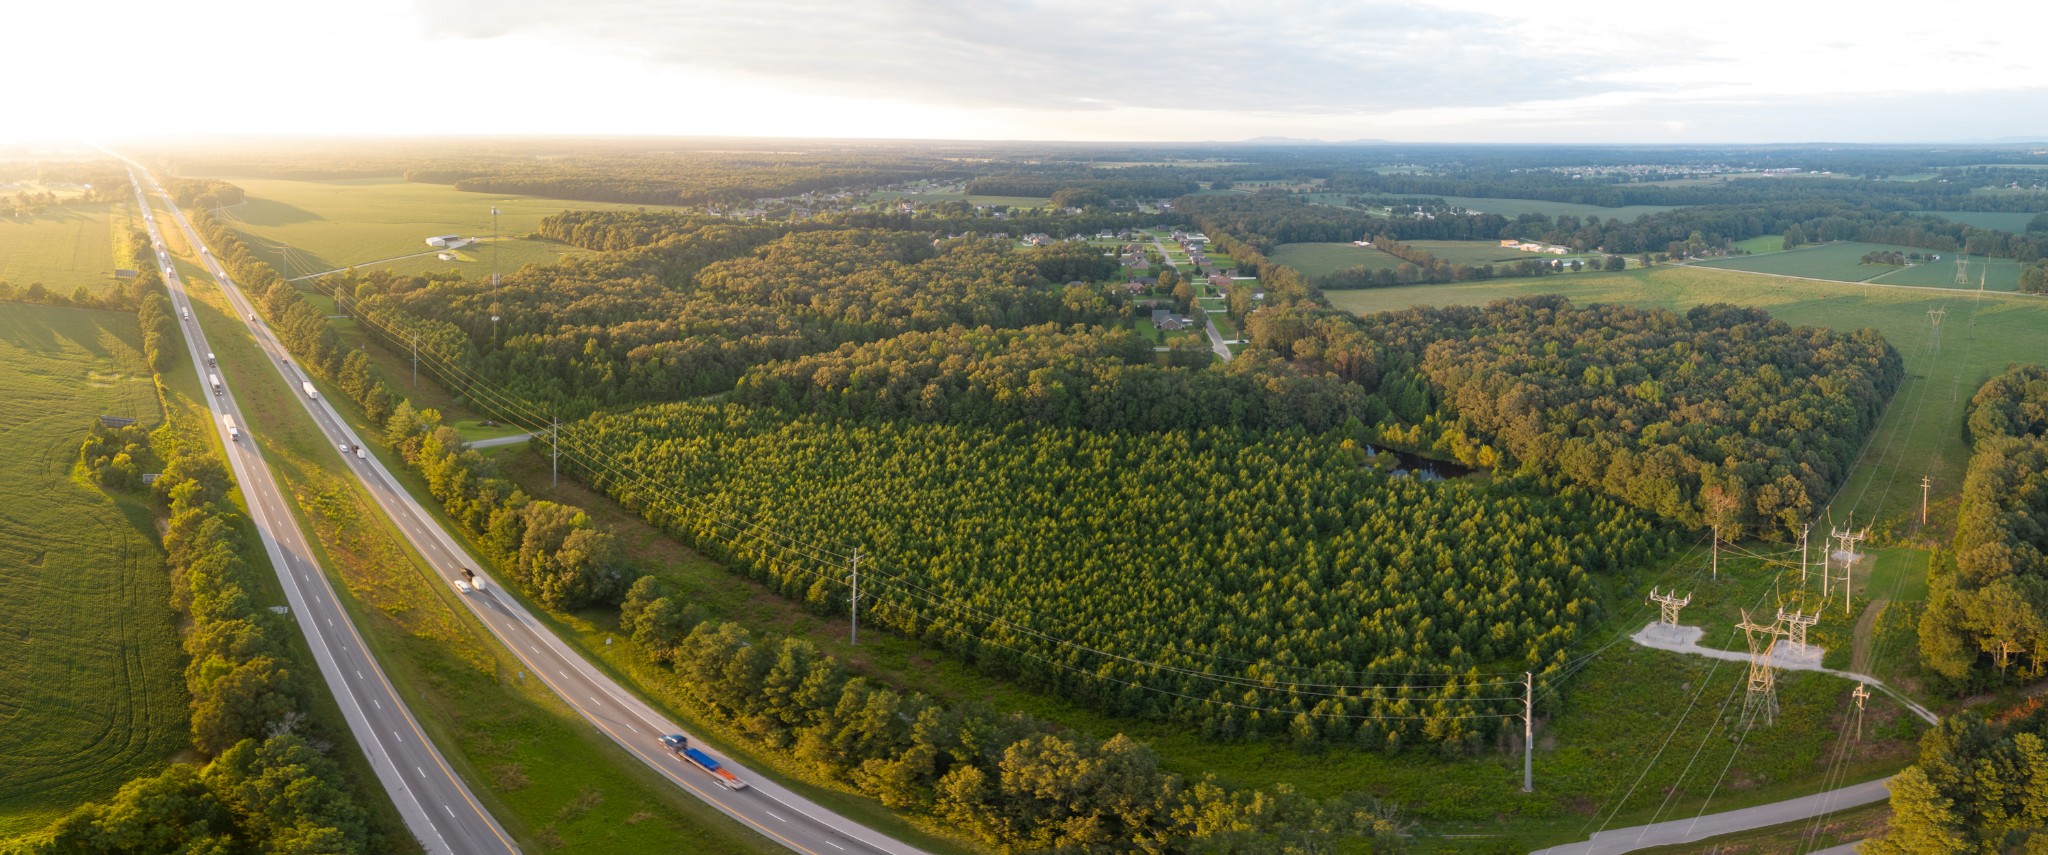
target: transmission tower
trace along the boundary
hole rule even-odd
[[[1967,279],[1968,260],[1966,255],[1959,255],[1956,262],[1956,273],[1955,284],[1959,286],[1965,286],[1968,284]]]
[[[1931,476],[1924,475],[1922,480],[1923,494],[1922,510],[1920,523],[1923,527],[1927,524],[1928,514],[1928,502],[1929,492],[1931,488]]]
[[[1945,317],[1945,308],[1935,308],[1928,311],[1932,332],[1930,343],[1931,351],[1938,353],[1940,349],[1942,322]]]
[[[1777,621],[1786,628],[1785,633],[1791,642],[1802,653],[1806,650],[1807,629],[1818,622],[1819,616],[1818,612],[1809,615],[1797,610],[1789,614],[1781,608],[1778,611]]]
[[[1853,550],[1856,543],[1867,538],[1868,529],[1854,530],[1836,527],[1832,529],[1832,536],[1837,542],[1837,549],[1830,554],[1828,563],[1824,563],[1823,580],[1823,600],[1829,596],[1829,586],[1836,581],[1840,581],[1846,615],[1850,610],[1850,604],[1853,597],[1852,579],[1854,563],[1861,557]],[[1835,560],[1841,561],[1841,574],[1838,580],[1827,567]]]
[[[1690,602],[1690,594],[1681,598],[1675,594],[1675,588],[1672,592],[1660,594],[1654,586],[1649,594],[1649,600],[1659,605],[1661,609],[1660,622],[1667,626],[1676,626],[1680,610]]]
[[[1736,627],[1745,631],[1750,651],[1750,663],[1747,694],[1743,714],[1743,726],[1747,728],[1753,726],[1758,716],[1762,715],[1766,727],[1774,723],[1777,707],[1775,691],[1775,671],[1771,665],[1771,654],[1777,640],[1785,631],[1781,621],[1766,626],[1755,623],[1749,616],[1747,610],[1742,610],[1743,621]]]
[[[1869,696],[1867,689],[1867,684],[1859,683],[1858,687],[1852,692],[1856,707],[1855,740],[1860,742],[1861,738],[1863,718],[1865,703]]]
[[[1804,591],[1809,579],[1808,570],[1809,556],[1808,541],[1811,525],[1808,523],[1802,526],[1800,549],[1801,555],[1801,591]]]

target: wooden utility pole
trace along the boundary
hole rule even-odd
[[[418,375],[418,343],[417,334],[412,335],[412,385],[416,390]]]
[[[1858,687],[1853,691],[1852,695],[1855,701],[1857,711],[1855,729],[1855,738],[1859,743],[1861,739],[1864,707],[1869,694],[1865,683],[1859,683]]]
[[[1523,792],[1533,792],[1533,675],[1525,670],[1525,754]]]
[[[551,488],[559,488],[559,417],[552,419],[550,435],[551,439],[552,465],[551,472]]]
[[[849,602],[850,616],[850,645],[857,646],[858,623],[858,607],[860,596],[858,581],[859,577],[860,551],[856,546],[850,562],[850,581],[851,593]]]

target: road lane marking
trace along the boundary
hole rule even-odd
[[[422,767],[416,765],[416,772],[422,779],[426,778],[426,775]]]
[[[358,678],[363,680],[364,676],[360,669],[356,669],[355,672]]]
[[[373,697],[373,703],[377,709],[381,710],[381,702]]]
[[[444,804],[444,812],[445,810],[452,819],[455,815],[451,808]]]
[[[824,841],[827,845],[829,845],[836,849],[844,851],[844,847],[839,846],[839,845],[828,840]]]
[[[764,813],[777,820],[786,823],[788,821],[771,811],[763,810]]]

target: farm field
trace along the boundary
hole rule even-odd
[[[1318,277],[1340,270],[1363,265],[1371,269],[1395,269],[1406,262],[1375,248],[1359,247],[1349,242],[1292,243],[1276,246],[1271,256],[1273,261],[1284,264],[1309,277]]]
[[[1707,267],[1844,282],[1952,288],[1964,288],[1955,284],[1956,258],[1955,253],[1939,253],[1940,261],[1916,263],[1903,267],[1860,263],[1861,256],[1874,251],[1920,252],[1924,254],[1937,254],[1915,248],[1856,242],[1834,242],[1765,255],[1734,257],[1697,262],[1692,266]],[[1976,290],[1979,277],[1983,276],[1987,290],[2010,292],[2016,290],[2021,266],[2010,259],[1971,259],[1967,290]]]
[[[115,287],[115,242],[119,234],[113,224],[118,220],[125,227],[131,205],[125,202],[52,206],[40,215],[30,218],[0,217],[0,281],[22,286],[41,281],[50,291],[68,295],[81,285],[95,291]]]
[[[390,262],[390,269],[406,273],[453,270],[472,276],[489,274],[493,243],[475,244],[453,252],[460,261],[440,262],[423,240],[442,234],[489,237],[493,205],[500,209],[498,250],[500,270],[511,271],[533,262],[547,263],[582,250],[553,242],[525,238],[544,217],[569,208],[615,210],[648,207],[462,192],[445,185],[414,183],[396,177],[315,181],[299,181],[217,176],[246,189],[247,203],[215,210],[214,214],[244,234],[254,252],[289,277],[407,256],[403,261]]]
[[[1452,264],[1482,265],[1487,264],[1510,264],[1528,259],[1545,260],[1564,260],[1601,258],[1598,254],[1583,253],[1560,255],[1524,251],[1502,247],[1495,241],[1451,241],[1421,240],[1406,242],[1411,246]]]
[[[868,196],[869,201],[883,201],[899,199],[934,202],[943,201],[965,201],[977,205],[1002,205],[1025,208],[1036,208],[1050,205],[1051,201],[1049,197],[1002,196],[994,195],[976,195],[954,192],[911,193],[898,191],[875,191]]]
[[[1383,311],[1415,305],[1480,304],[1509,297],[1559,292],[1579,303],[1614,302],[1678,309],[1719,301],[1759,307],[1788,322],[1846,330],[1869,327],[1880,331],[1904,357],[1907,376],[1833,507],[1834,517],[1873,520],[1873,540],[1890,531],[1905,533],[1918,512],[1920,476],[1933,476],[1932,537],[1945,539],[1968,454],[1960,429],[1964,404],[1981,383],[2013,362],[2040,360],[2041,330],[2048,329],[2048,300],[2008,294],[1950,293],[1759,276],[1696,265],[1573,277],[1384,288],[1330,293],[1332,304],[1357,313]],[[1932,349],[1928,311],[1946,309],[1940,350]]]
[[[1765,235],[1736,242],[1733,246],[1737,249],[1756,254],[1776,252],[1782,251],[1784,240],[1782,235]]]
[[[1982,228],[1999,230],[2016,233],[2025,233],[2028,224],[2039,214],[2030,213],[1980,212],[1933,211],[1915,211],[1914,214],[1937,216],[1946,220]]]
[[[132,314],[6,303],[0,320],[0,465],[0,627],[5,627],[7,654],[0,663],[0,839],[37,827],[81,802],[106,798],[130,778],[154,772],[187,747],[184,661],[169,602],[170,588],[148,505],[139,499],[116,499],[70,477],[81,443],[97,415],[125,415],[152,427],[163,419],[141,352],[141,332]]]
[[[1679,206],[1659,205],[1638,205],[1618,207],[1609,207],[1543,200],[1446,196],[1442,198],[1450,204],[1470,210],[1512,217],[1528,213],[1538,213],[1550,216],[1570,215],[1581,217],[1598,216],[1604,219],[1632,220],[1643,215],[1672,210]]]

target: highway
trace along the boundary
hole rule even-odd
[[[284,498],[261,454],[261,437],[253,434],[235,399],[230,379],[206,359],[212,350],[192,313],[190,296],[163,248],[162,234],[143,193],[143,183],[130,168],[137,198],[169,289],[170,299],[194,364],[209,387],[202,392],[253,521],[284,590],[290,608],[353,735],[408,828],[429,853],[499,853],[519,850],[433,747],[367,650],[307,547],[307,538],[287,509]],[[232,416],[241,433],[232,437],[223,416]]]
[[[538,678],[592,724],[635,757],[693,795],[793,851],[822,855],[845,853],[923,854],[919,850],[834,812],[757,775],[693,738],[690,744],[706,752],[747,786],[730,790],[658,742],[660,735],[686,732],[575,652],[512,597],[404,490],[376,454],[362,460],[347,454],[344,462],[433,570],[452,586],[469,569],[488,581],[483,590],[463,595],[462,600],[485,626]],[[207,267],[272,364],[294,389],[307,379],[216,260],[168,196],[162,199]],[[324,398],[314,399],[302,394],[296,396],[334,448],[360,446],[362,441]],[[468,837],[459,852],[496,850]]]

